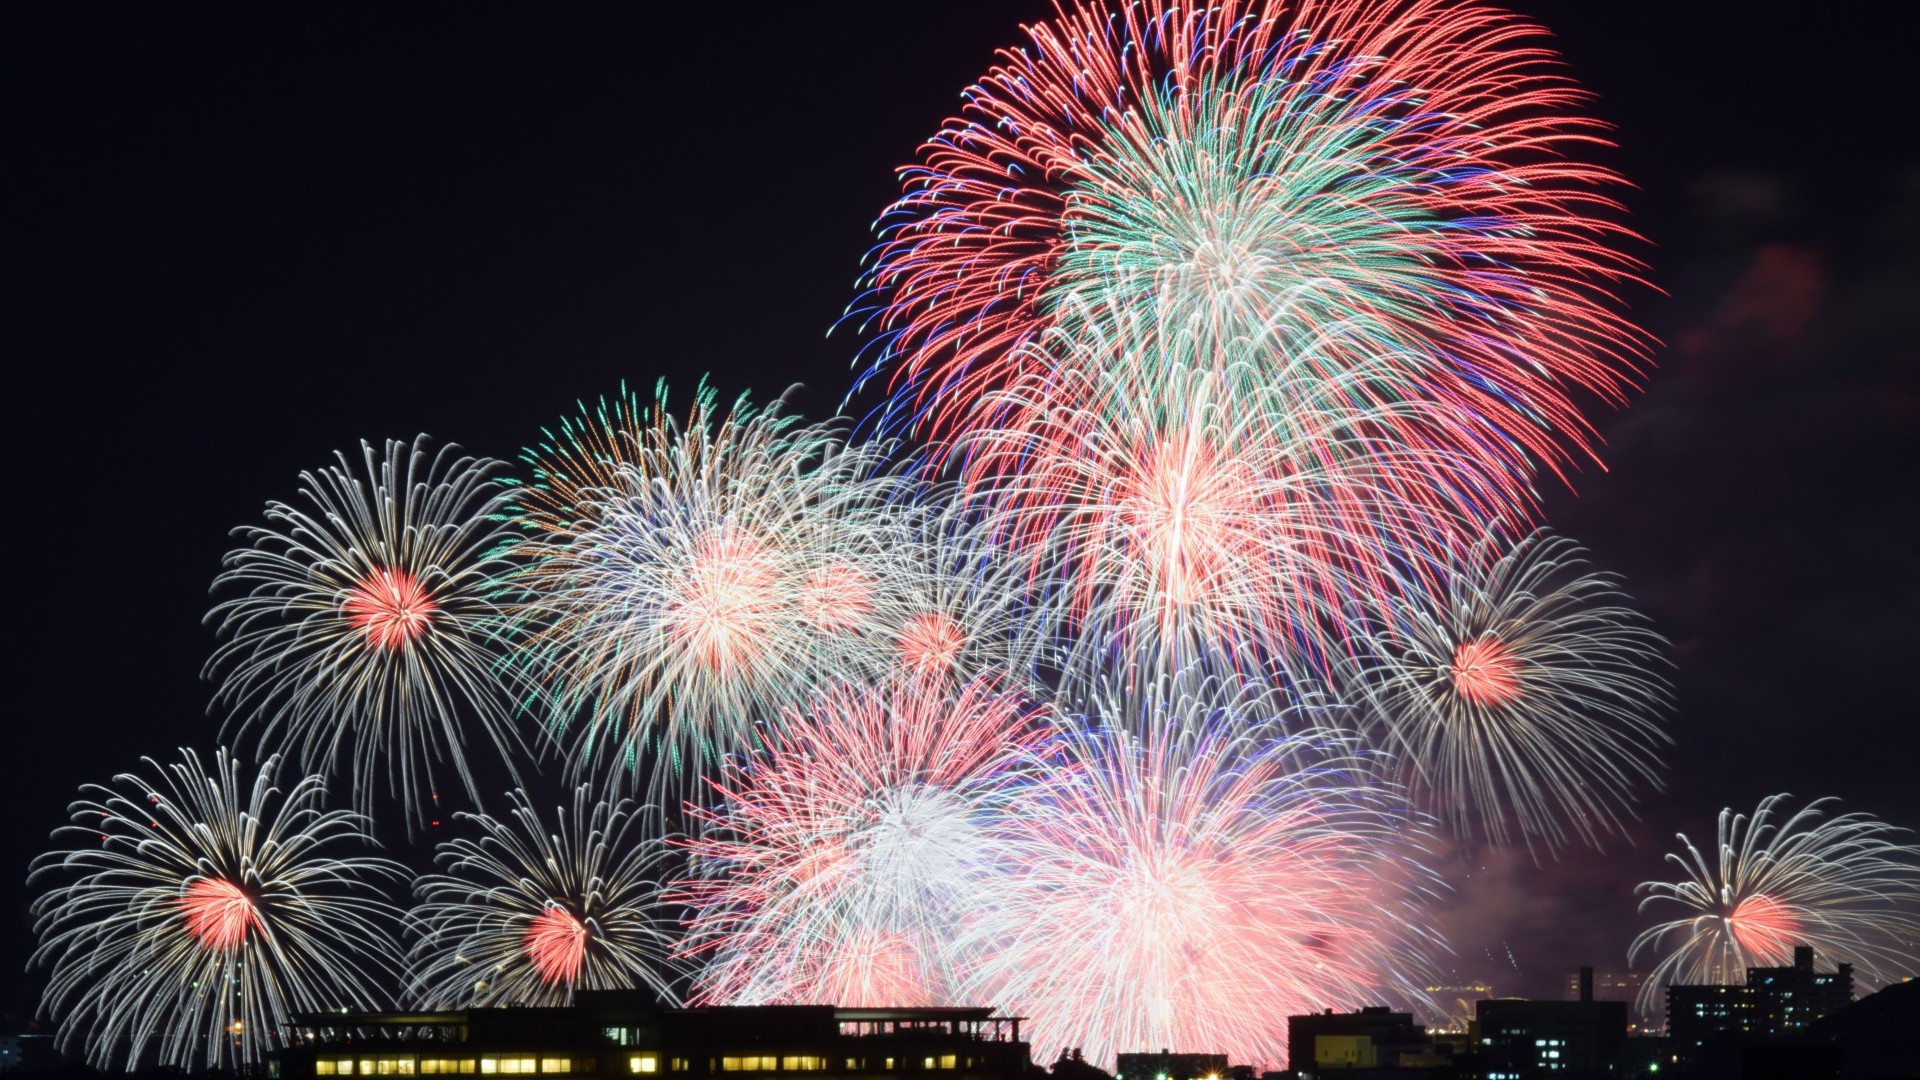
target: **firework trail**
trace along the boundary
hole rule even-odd
[[[412,997],[425,1009],[569,1005],[575,991],[647,987],[674,1005],[671,916],[661,897],[662,864],[669,854],[657,820],[626,801],[608,802],[581,785],[550,827],[522,791],[509,794],[513,809],[505,821],[482,814],[456,815],[479,830],[478,839],[461,837],[441,844],[435,859],[446,871],[421,877],[414,888],[420,902],[408,919],[419,938],[411,951]]]
[[[992,538],[989,526],[945,485],[919,489],[917,499],[897,512],[898,535],[886,545],[883,598],[876,606],[881,630],[874,640],[879,652],[870,665],[879,681],[900,680],[918,682],[923,692],[934,696],[986,675],[1011,686],[1031,679],[1038,642],[1023,626],[1029,593],[1024,573]]]
[[[732,762],[713,784],[714,808],[693,811],[703,834],[690,843],[695,875],[683,889],[694,912],[686,948],[706,961],[697,983],[696,1001],[721,1004],[820,1003],[873,1006],[954,1004],[961,959],[952,945],[956,921],[980,907],[982,888],[995,888],[986,841],[988,823],[1022,792],[1030,773],[1051,761],[1044,746],[1049,732],[1032,707],[978,679],[946,693],[915,679],[883,689],[840,687],[823,692],[769,736],[767,748]]]
[[[1573,836],[1596,845],[1601,835],[1617,831],[1638,782],[1658,783],[1658,749],[1670,741],[1658,722],[1669,702],[1662,640],[1631,607],[1611,576],[1585,570],[1585,555],[1572,541],[1537,532],[1494,559],[1476,553],[1432,598],[1397,605],[1355,667],[1385,746],[1409,766],[1411,785],[1459,835],[1481,834],[1497,845],[1518,837],[1554,849]]]
[[[1284,1061],[1287,1015],[1369,1004],[1396,994],[1418,999],[1412,983],[1433,940],[1413,912],[1429,875],[1410,858],[1419,828],[1371,776],[1373,765],[1340,739],[1307,726],[1290,734],[1259,690],[1232,692],[1211,683],[1211,701],[1187,691],[1160,692],[1194,680],[1168,680],[1134,696],[1097,693],[1083,731],[1068,738],[1063,774],[1009,805],[992,847],[1009,860],[960,942],[979,961],[965,987],[966,1000],[991,1000],[1033,1019],[1031,1038],[1040,1061],[1067,1046],[1084,1046],[1089,1060],[1108,1066],[1116,1053],[1144,1047],[1205,1047],[1240,1062]]]
[[[116,775],[112,786],[87,785],[69,809],[73,824],[57,829],[55,839],[73,845],[36,859],[32,879],[63,878],[33,903],[39,947],[32,963],[51,968],[41,1012],[57,1018],[62,1048],[80,1045],[95,1068],[258,1066],[276,1046],[280,1027],[296,1012],[379,1007],[396,948],[391,928],[399,914],[368,880],[403,878],[404,867],[369,854],[363,817],[323,808],[323,778],[308,775],[284,793],[275,785],[280,758],[269,757],[247,782],[241,764],[220,750],[209,773],[194,752],[183,749],[181,761],[166,766],[146,758],[147,771]]]
[[[1314,351],[1329,377],[1392,357],[1391,377],[1349,384],[1377,404],[1431,402],[1450,422],[1405,431],[1437,452],[1470,458],[1520,506],[1539,463],[1558,469],[1591,449],[1592,433],[1572,399],[1587,393],[1618,404],[1645,352],[1645,337],[1616,315],[1610,290],[1638,268],[1608,245],[1632,236],[1612,223],[1614,174],[1580,159],[1603,140],[1602,125],[1577,113],[1586,96],[1562,76],[1538,29],[1511,14],[1438,0],[1236,0],[1197,6],[1151,0],[1109,14],[1104,3],[1067,2],[966,92],[962,113],[922,146],[919,165],[904,171],[905,192],[881,219],[881,238],[853,315],[880,329],[878,369],[890,371],[890,420],[954,433],[979,420],[966,412],[984,392],[1036,373],[1046,354],[1025,347],[1052,325],[1078,333],[1116,309],[1151,309],[1226,337],[1260,335],[1275,358]]]
[[[666,412],[664,386],[649,414],[633,401],[601,406],[528,453],[536,479],[520,502],[520,516],[535,536],[519,550],[528,566],[518,579],[525,599],[517,612],[527,641],[523,656],[528,676],[551,688],[550,715],[556,727],[579,721],[580,761],[597,756],[640,763],[663,754],[666,766],[653,777],[686,776],[697,762],[740,745],[756,720],[770,718],[828,676],[859,665],[870,636],[871,591],[889,518],[884,512],[899,485],[875,445],[847,446],[834,427],[798,425],[778,404],[760,411],[739,402],[727,413],[703,387],[684,425]]]
[[[1046,335],[1061,362],[1046,378],[1024,378],[981,399],[996,421],[956,441],[965,489],[1042,596],[1035,633],[1058,644],[1070,672],[1144,666],[1166,673],[1213,660],[1253,677],[1318,675],[1350,649],[1347,610],[1356,595],[1385,602],[1437,564],[1428,548],[1460,539],[1445,511],[1401,496],[1402,478],[1414,478],[1429,491],[1442,490],[1448,470],[1369,434],[1371,413],[1304,415],[1283,382],[1263,387],[1247,375],[1247,344],[1213,342],[1160,320],[1126,319],[1113,337]],[[1146,386],[1135,370],[1155,373]]]
[[[362,469],[337,453],[335,465],[302,473],[298,503],[269,502],[265,524],[235,530],[249,545],[228,553],[213,590],[242,590],[216,604],[208,616],[224,639],[204,671],[244,734],[256,734],[259,742],[299,748],[302,766],[331,775],[349,752],[355,805],[368,808],[380,773],[410,812],[435,791],[434,766],[448,763],[471,794],[474,790],[466,753],[467,733],[477,730],[509,762],[526,748],[513,721],[512,681],[504,677],[499,634],[504,624],[498,579],[508,568],[500,553],[513,538],[501,516],[511,490],[494,477],[504,463],[461,455],[451,446],[429,455],[426,437],[362,446]]]
[[[1811,945],[1819,955],[1855,964],[1869,985],[1876,986],[1914,975],[1920,966],[1913,942],[1920,937],[1920,847],[1902,841],[1907,832],[1860,812],[1827,817],[1828,799],[1815,800],[1788,817],[1785,794],[1765,797],[1751,816],[1723,808],[1718,818],[1717,849],[1709,859],[1683,833],[1676,836],[1686,850],[1665,856],[1683,875],[1679,881],[1642,883],[1640,912],[1680,905],[1684,914],[1644,930],[1630,945],[1630,963],[1644,951],[1660,958],[1641,988],[1639,1008],[1648,1012],[1656,1006],[1660,988],[1668,984],[1738,984],[1749,966],[1786,966],[1796,945]]]

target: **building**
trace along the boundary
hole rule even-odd
[[[1116,1056],[1116,1077],[1120,1080],[1222,1080],[1229,1076],[1229,1063],[1226,1054],[1174,1053],[1163,1050],[1158,1053],[1123,1053]]]
[[[641,991],[579,992],[574,1007],[473,1009],[447,1012],[305,1014],[285,1030],[287,1048],[276,1055],[271,1072],[281,1080],[307,1080],[315,1077],[524,1076],[645,1080],[687,1080],[709,1077],[731,1080],[880,1080],[897,1077],[919,1080],[1013,1080],[1029,1070],[1029,1046],[1019,1038],[1020,1018],[999,1016],[990,1008],[849,1009],[830,1006],[779,1006],[665,1009]]]
[[[1464,1033],[1468,1031],[1474,1017],[1475,1002],[1496,997],[1493,984],[1479,980],[1473,980],[1456,984],[1428,986],[1424,990],[1440,1012],[1430,1017],[1430,1026],[1446,1032]]]
[[[1578,1001],[1544,1001],[1508,999],[1481,1001],[1476,1005],[1480,1059],[1485,1080],[1533,1080],[1540,1077],[1602,1077],[1616,1075],[1627,1037],[1627,1002],[1593,1000],[1591,969],[1585,969]]]
[[[1629,970],[1600,970],[1584,968],[1579,972],[1570,972],[1566,978],[1564,998],[1570,1001],[1580,1000],[1582,972],[1591,972],[1591,995],[1593,1000],[1629,1002],[1629,1030],[1631,1034],[1642,1035],[1658,1030],[1662,1018],[1650,1009],[1646,1014],[1632,1006],[1638,1000],[1644,980],[1643,973]]]
[[[1415,1023],[1410,1013],[1394,1012],[1383,1006],[1372,1006],[1353,1013],[1336,1014],[1330,1009],[1322,1013],[1288,1017],[1288,1067],[1293,1076],[1306,1080],[1322,1076],[1358,1077],[1369,1071],[1435,1069],[1452,1060],[1437,1054],[1435,1043],[1424,1025]]]
[[[1668,1030],[1673,1052],[1680,1063],[1698,1062],[1719,1044],[1730,1046],[1744,1040],[1793,1035],[1818,1020],[1846,1006],[1853,1000],[1852,965],[1840,963],[1834,972],[1816,972],[1812,947],[1798,946],[1791,967],[1747,968],[1745,985],[1671,985],[1667,988]]]

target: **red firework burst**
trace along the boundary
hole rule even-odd
[[[525,950],[538,978],[547,985],[571,987],[577,982],[585,961],[589,934],[587,927],[575,916],[562,908],[550,907],[530,921],[525,938]]]
[[[362,633],[374,648],[394,651],[402,650],[426,632],[439,605],[413,574],[401,569],[376,568],[352,585],[341,607],[352,627]]]
[[[1481,637],[1461,643],[1453,655],[1451,674],[1456,692],[1469,703],[1482,706],[1498,705],[1518,699],[1522,691],[1520,679],[1522,662],[1509,646],[1493,638]]]
[[[222,952],[236,950],[245,944],[248,933],[261,928],[261,918],[255,899],[239,886],[222,878],[200,878],[189,886],[178,902],[189,933],[207,950]]]

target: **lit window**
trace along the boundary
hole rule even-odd
[[[540,1061],[540,1072],[544,1074],[564,1074],[572,1071],[572,1063],[570,1058],[560,1057],[542,1057]]]
[[[315,1063],[315,1072],[317,1076],[331,1076],[336,1075],[336,1068],[334,1060],[329,1059],[317,1059]]]
[[[648,1054],[646,1055],[634,1055],[629,1058],[630,1072],[637,1074],[651,1074],[657,1072],[659,1060],[657,1055]]]
[[[939,1061],[939,1068],[951,1070],[957,1068],[957,1056],[953,1054],[945,1054],[940,1056]]]
[[[690,1059],[682,1057],[676,1057],[671,1060],[671,1067],[674,1072],[687,1072],[690,1066]]]

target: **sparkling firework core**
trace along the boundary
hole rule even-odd
[[[261,929],[262,923],[255,900],[237,885],[220,878],[201,878],[188,887],[179,904],[189,932],[208,949],[222,951],[235,949],[243,945],[249,932]]]
[[[404,570],[376,568],[366,577],[353,584],[342,607],[351,625],[363,632],[371,645],[379,649],[401,650],[426,633],[437,606],[432,597],[413,575]]]

